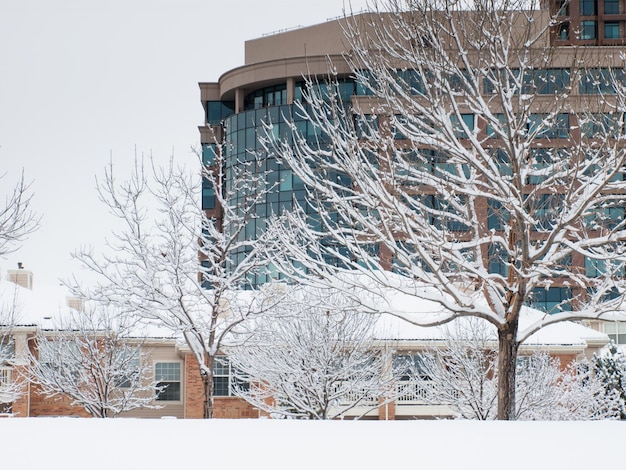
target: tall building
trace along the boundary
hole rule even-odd
[[[224,153],[227,180],[232,173],[231,168],[248,158],[251,151],[262,152],[259,136],[264,134],[263,122],[272,122],[272,131],[281,136],[289,135],[287,121],[293,121],[297,129],[313,143],[318,136],[312,123],[300,117],[295,104],[303,100],[304,76],[328,77],[330,62],[344,102],[366,103],[371,93],[358,80],[344,56],[350,52],[343,25],[341,19],[317,25],[265,36],[245,42],[245,65],[223,73],[217,82],[200,83],[201,99],[205,112],[205,122],[200,131],[204,163],[212,164],[217,143]],[[567,2],[557,0],[546,3],[545,9],[534,13],[535,21],[547,25],[555,13],[559,21],[551,25],[544,41],[557,48],[553,58],[543,68],[535,70],[531,79],[537,99],[537,113],[531,116],[529,129],[544,116],[541,106],[550,106],[552,97],[561,90],[570,89],[568,107],[605,115],[607,120],[623,123],[620,112],[606,113],[605,103],[598,96],[613,93],[605,78],[614,73],[619,81],[623,78],[615,65],[617,56],[626,52],[626,6],[624,0],[578,0]],[[279,164],[273,155],[264,154],[263,167],[259,170],[269,170],[268,184],[278,184],[278,189],[267,196],[266,202],[256,206],[256,218],[247,230],[248,235],[262,233],[269,214],[276,214],[304,201],[306,188],[289,167]],[[593,138],[598,129],[591,124],[580,121],[577,113],[563,109],[552,127],[539,136],[540,146],[533,150],[539,166],[543,155],[573,146],[585,138]],[[549,287],[537,289],[534,293],[534,306],[550,312],[558,305],[562,310],[572,308],[568,301],[576,287],[557,278],[552,280]],[[565,261],[569,269],[579,269],[591,277],[602,270],[597,261],[575,254]],[[500,231],[505,222],[496,216],[494,207],[486,203],[477,209],[477,215],[489,230]],[[485,138],[489,136],[489,126],[479,116],[469,113],[461,116],[468,129]],[[606,207],[602,224],[611,228],[624,219],[624,206]],[[211,186],[203,186],[203,207],[210,215],[219,216]],[[569,68],[577,57],[584,58],[587,74],[575,81]],[[506,269],[504,263],[495,256],[489,261],[489,269],[502,275]],[[487,80],[481,85],[481,94],[488,95],[493,92]],[[385,116],[377,116],[379,126],[393,126],[390,119],[385,123]],[[371,13],[364,13],[353,21],[366,23]],[[266,282],[266,275],[259,275],[255,282]],[[392,267],[393,261],[390,257],[387,264]],[[489,258],[493,253],[484,252]]]

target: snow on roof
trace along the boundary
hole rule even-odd
[[[67,304],[68,298],[71,297],[69,292],[64,286],[40,287],[34,286],[33,290],[25,288],[7,280],[0,280],[0,321],[5,318],[1,315],[12,314],[14,319],[15,327],[35,327],[44,330],[54,329],[62,319],[73,311]],[[174,336],[171,330],[152,323],[138,323],[132,332],[131,337],[159,339],[172,339]]]
[[[464,317],[441,326],[427,327],[417,326],[403,319],[384,313],[376,325],[376,339],[396,341],[446,341],[458,327],[468,327],[469,322],[478,320],[474,318]],[[563,321],[543,328],[529,337],[523,344],[527,345],[548,346],[562,346],[567,345],[585,347],[589,341],[604,343],[609,340],[607,335],[578,323]],[[546,314],[524,306],[520,320],[520,330]],[[409,319],[413,316],[423,316],[429,314],[422,311],[414,315],[407,314],[402,316]],[[484,322],[492,330],[495,338],[495,327]]]
[[[356,289],[361,300],[375,309],[379,306],[380,310],[389,313],[383,314],[377,326],[377,339],[408,341],[415,340],[442,341],[450,338],[450,332],[460,324],[476,320],[476,318],[464,317],[444,325],[432,327],[420,327],[402,319],[402,318],[419,320],[423,323],[427,321],[434,321],[441,317],[447,317],[447,310],[437,303],[406,292],[423,290],[426,295],[432,298],[439,296],[433,287],[414,285],[407,285],[406,279],[400,278],[392,273],[377,273],[386,277],[384,281],[395,287],[383,288],[375,285],[375,281],[361,274],[338,280],[338,285],[344,283],[352,289]],[[523,344],[542,346],[579,346],[584,348],[589,342],[608,343],[609,339],[606,334],[572,321],[564,321],[543,328],[530,336]],[[520,332],[542,318],[546,313],[530,307],[524,306],[520,315]]]
[[[50,287],[36,288],[33,290],[27,289],[7,280],[0,280],[0,311],[7,313],[13,312],[15,320],[16,326],[39,326],[43,328],[49,328],[53,326],[53,319],[58,318],[66,312],[70,310],[67,304],[67,298],[69,294],[63,287]]]

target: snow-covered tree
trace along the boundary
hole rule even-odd
[[[5,197],[4,204],[0,205],[0,258],[16,250],[21,242],[38,227],[39,219],[35,213],[31,210],[31,201],[32,195],[30,191],[30,185],[25,181],[23,173],[19,181]],[[1,180],[7,175],[0,175]]]
[[[466,322],[457,322],[451,327],[446,347],[425,353],[420,356],[419,370],[413,368],[412,373],[415,381],[428,377],[428,393],[424,395],[424,401],[433,404],[448,404],[457,418],[485,420],[495,419],[497,415],[497,339],[494,330],[477,318]],[[558,358],[550,357],[545,351],[518,357],[516,385],[516,408],[514,418],[518,420],[584,420],[613,418],[617,416],[615,404],[617,396],[613,393],[604,393],[602,381],[587,361],[574,361],[562,367]]]
[[[82,407],[92,416],[101,418],[114,417],[123,412],[139,408],[154,408],[155,391],[159,391],[152,374],[149,351],[143,347],[143,342],[140,329],[134,320],[121,317],[118,313],[105,308],[97,308],[91,311],[70,311],[60,320],[53,331],[43,331],[39,333],[36,342],[36,352],[31,354],[28,379],[38,386],[38,392],[48,397],[68,397],[72,404]]]
[[[625,249],[624,182],[624,70],[619,56],[587,48],[583,57],[577,48],[555,46],[551,30],[559,21],[558,15],[524,0],[459,2],[447,0],[390,0],[381,2],[378,12],[344,20],[349,53],[346,57],[356,81],[357,96],[345,103],[337,89],[309,77],[305,99],[296,113],[310,122],[315,131],[304,136],[294,123],[290,140],[280,140],[267,123],[266,149],[278,155],[307,186],[309,207],[294,211],[273,228],[272,238],[281,247],[290,247],[289,257],[275,263],[280,270],[303,280],[335,279],[338,271],[359,271],[381,289],[381,296],[390,289],[440,304],[439,315],[409,320],[424,326],[442,324],[465,315],[482,318],[496,327],[498,342],[498,419],[515,417],[515,379],[519,345],[538,329],[566,319],[598,317],[604,312],[620,309],[623,297]],[[521,331],[519,325],[521,307],[546,295],[556,285],[567,294],[550,313]],[[583,68],[588,63],[601,64],[595,69]]]
[[[123,226],[109,243],[109,252],[99,256],[88,250],[83,250],[76,255],[83,265],[100,276],[101,281],[95,288],[81,289],[76,282],[73,288],[80,296],[113,303],[124,311],[155,323],[182,337],[197,361],[204,388],[204,418],[213,418],[213,377],[215,357],[232,330],[249,317],[263,310],[263,303],[257,291],[241,291],[251,287],[250,279],[265,266],[266,262],[258,247],[263,241],[246,239],[245,227],[253,218],[251,208],[265,197],[264,173],[256,171],[254,159],[238,167],[238,172],[225,181],[222,152],[218,151],[211,166],[205,166],[201,177],[216,199],[215,205],[221,217],[210,217],[201,209],[199,176],[174,167],[171,162],[168,168],[154,168],[148,173],[140,163],[128,180],[120,183],[114,178],[112,166],[106,171],[104,180],[99,188],[101,199]],[[230,203],[236,193],[238,203]]]
[[[386,363],[388,352],[383,345],[374,341],[376,316],[360,314],[357,304],[336,290],[299,288],[294,287],[280,304],[275,306],[271,313],[250,324],[251,331],[242,337],[242,343],[226,351],[232,366],[243,386],[235,392],[250,403],[274,417],[313,419],[333,419],[341,417],[358,406],[369,411],[393,396],[393,377]]]
[[[15,374],[16,357],[14,335],[16,323],[18,323],[19,315],[18,295],[19,289],[17,285],[10,283],[0,283],[0,412],[5,411],[10,411],[12,402],[19,397],[22,391],[22,379]]]
[[[4,305],[0,305],[0,413],[7,406],[14,401],[19,391],[18,385],[13,377],[13,368],[15,356],[13,333],[14,321],[12,310],[5,310]]]
[[[626,419],[626,358],[613,342],[611,342],[605,354],[595,355],[592,361],[593,366],[593,370],[604,386],[606,394],[616,393],[619,397],[616,407],[619,413],[620,419]]]

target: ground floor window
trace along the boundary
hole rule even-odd
[[[237,388],[247,390],[249,386],[248,382],[241,379],[236,372],[229,359],[223,356],[219,356],[215,358],[214,369],[214,396],[235,396]]]
[[[157,392],[156,401],[181,401],[181,366],[180,362],[157,362],[155,365],[155,377],[157,384]]]
[[[620,322],[617,321],[613,322],[604,322],[604,331],[614,343],[618,345],[622,345],[626,344],[626,322]]]

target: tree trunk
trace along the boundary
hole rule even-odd
[[[518,321],[514,320],[506,323],[498,331],[498,405],[497,420],[515,420],[515,396],[516,370],[518,349],[519,345],[517,339]]]
[[[214,358],[210,356],[206,356],[206,367],[205,369],[206,373],[202,374],[204,398],[203,405],[203,419],[212,419],[214,416],[214,383],[213,378],[214,362]]]

